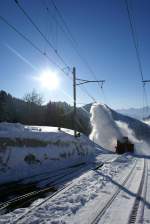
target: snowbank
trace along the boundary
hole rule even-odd
[[[0,123],[0,183],[2,183],[10,181],[14,181],[37,174],[40,172],[53,171],[65,167],[79,163],[88,161],[94,158],[94,149],[93,144],[87,137],[83,135],[79,138],[74,138],[72,130],[64,129],[60,131],[54,127],[40,127],[26,126],[19,124],[15,124],[3,122],[4,123]]]

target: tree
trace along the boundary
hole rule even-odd
[[[43,96],[34,89],[33,88],[32,92],[25,94],[25,96],[23,98],[24,101],[28,103],[33,103],[37,105],[42,105],[44,100],[43,101]]]

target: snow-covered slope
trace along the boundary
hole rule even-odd
[[[148,125],[150,126],[150,117],[149,119],[145,119],[143,122]]]
[[[94,158],[95,149],[93,144],[87,137],[83,135],[79,138],[74,138],[72,130],[64,129],[60,131],[54,127],[41,127],[25,126],[20,124],[4,123],[0,123],[0,183],[3,183],[7,181],[13,181],[28,177],[34,174],[41,172],[55,170],[72,165],[80,163],[84,161],[88,161]]]

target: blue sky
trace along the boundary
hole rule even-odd
[[[55,0],[56,5],[60,10],[72,33],[78,45],[79,51],[87,60],[98,79],[106,79],[103,92],[98,88],[96,84],[87,84],[85,87],[92,96],[98,101],[103,102],[114,108],[142,107],[142,91],[141,80],[132,39],[124,0]],[[42,93],[46,102],[49,100],[72,102],[71,95],[72,97],[72,81],[67,77],[55,66],[51,63],[14,32],[0,20],[0,65],[1,69],[0,78],[0,89],[4,89],[14,96],[21,98],[28,92],[32,91],[33,88]],[[54,18],[61,22],[50,0],[20,0],[19,2],[28,13],[65,60],[70,67],[76,66],[77,76],[84,79],[93,79],[88,69],[76,53],[68,39],[59,28],[57,23],[52,19]],[[150,18],[150,2],[147,0],[132,0],[132,11],[134,15],[139,44],[140,53],[142,62],[144,79],[149,79],[150,69],[149,65],[150,55],[150,28],[149,24]],[[58,58],[18,8],[13,0],[0,0],[0,14],[44,51],[63,68],[64,66]],[[39,76],[39,74],[46,69],[57,72],[60,79],[60,88],[53,90],[44,89],[33,77]],[[92,101],[84,92],[79,89],[77,91],[77,103],[88,103]],[[49,15],[46,11],[45,4],[49,7]],[[147,84],[147,92],[150,92],[150,86]]]

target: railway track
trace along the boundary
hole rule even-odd
[[[29,202],[31,202],[39,197],[44,196],[45,196],[46,193],[51,192],[56,192],[57,190],[56,186],[61,185],[62,185],[69,180],[71,180],[77,175],[78,175],[83,172],[87,169],[89,168],[89,166],[84,164],[80,165],[80,166],[65,170],[65,171],[58,174],[41,179],[40,180],[37,184],[41,182],[41,181],[45,181],[49,180],[47,185],[50,185],[40,190],[35,190],[28,193],[24,194],[20,196],[15,197],[5,202],[0,203],[0,214],[5,214],[3,213],[9,212],[19,207],[23,206],[23,207],[30,204]],[[32,185],[31,183],[30,188]],[[18,190],[22,190],[22,187],[21,189]]]
[[[10,183],[4,184],[0,186],[0,203],[4,203],[4,202],[14,198],[18,196],[22,196],[30,192],[34,191],[39,190],[44,187],[48,187],[49,185],[54,183],[56,179],[62,176],[63,175],[65,176],[70,169],[70,172],[77,169],[77,170],[84,166],[88,168],[86,169],[90,169],[101,166],[101,164],[111,162],[110,158],[108,159],[104,158],[103,162],[93,163],[88,164],[88,166],[84,163],[83,162],[76,165],[70,166],[62,169],[58,169],[55,173],[51,171],[52,172],[46,172],[30,176],[31,177],[21,179],[20,181],[16,181],[12,183]]]
[[[144,200],[146,200],[147,187],[148,173],[148,166],[147,161],[148,160],[144,159],[144,168],[142,178],[140,184],[135,201],[133,208],[130,215],[128,224],[139,223],[143,223],[144,216],[144,212],[145,202]]]
[[[40,206],[50,199],[51,198],[53,197],[60,192],[66,190],[67,187],[68,190],[73,187],[73,183],[71,181],[70,183],[65,185],[55,192],[49,196],[43,201],[37,205],[33,207],[31,207],[31,209],[19,217],[13,222],[11,223],[13,224],[20,223],[20,221],[24,219],[26,216],[26,215],[30,215],[28,214],[30,213],[36,208]],[[101,163],[97,163],[95,167],[94,165],[93,169],[92,167],[91,170],[97,170],[103,166],[104,164],[104,162],[99,162]],[[59,184],[61,181],[61,179],[59,179]],[[48,191],[48,187],[47,189],[42,189]],[[109,161],[107,160],[106,160],[107,162]]]
[[[45,179],[48,178],[48,179],[51,178],[55,177],[58,174],[62,174],[60,173],[64,172],[69,169],[73,169],[78,166],[81,166],[85,164],[84,162],[78,164],[66,167],[67,168],[62,168],[55,170],[55,174],[54,175],[54,171],[49,171],[36,174],[29,177],[23,178],[17,181],[9,182],[0,185],[0,200],[2,195],[3,197],[5,193],[7,190],[7,195],[10,192],[15,191],[13,190],[21,185],[25,185],[29,183],[33,183],[33,184]],[[98,162],[98,164],[102,162],[105,163],[110,161],[110,157],[109,159],[104,157],[101,162]],[[97,163],[91,163],[91,167],[97,166]]]
[[[148,171],[148,161],[144,159],[139,159],[141,160],[137,160],[137,166],[135,163],[135,165],[121,185],[121,189],[120,186],[109,199],[108,197],[107,203],[106,203],[97,209],[97,212],[94,218],[87,223],[91,223],[89,224],[111,223],[124,223],[132,224],[135,223],[144,223],[145,213],[144,209],[148,207],[150,208],[150,204],[146,198],[147,193]]]
[[[38,189],[40,190],[41,186],[38,187],[38,185],[42,184],[42,182],[46,182],[42,185],[48,186],[49,184],[53,184],[57,178],[58,178],[64,175],[64,176],[67,175],[68,172],[72,172],[75,170],[77,170],[84,166],[88,168],[85,163],[80,163],[80,164],[73,166],[68,167],[58,171],[54,173],[50,172],[48,172],[38,175],[33,176],[33,179],[30,177],[26,179],[21,180],[20,182],[14,183],[4,187],[4,186],[0,188],[0,201],[1,203],[4,202],[10,198],[16,197],[17,195],[20,196],[27,193],[35,190]]]
[[[60,192],[64,191],[65,193],[66,189],[68,192],[73,186],[74,188],[74,183],[70,182],[70,183],[66,185],[61,188],[56,192],[55,192],[52,194],[46,197],[46,199],[41,202],[33,207],[31,207],[29,208],[31,209],[26,212],[22,214],[18,217],[12,222],[10,223],[14,224],[18,223],[21,224],[19,223],[24,223],[24,218],[25,220],[28,215],[29,217],[32,212],[33,211],[37,208],[41,206],[41,205],[45,203],[50,199],[52,198]],[[96,171],[102,167],[104,167],[102,166],[106,163],[112,162],[112,160],[110,160],[110,158],[107,160],[104,161],[106,162],[96,163],[95,166],[94,166],[89,170],[94,170]],[[114,158],[113,162],[115,160]]]
[[[96,224],[99,223],[99,222],[107,210],[115,200],[118,195],[121,191],[121,189],[119,186],[116,191],[113,194],[108,200],[106,204],[102,207],[104,208],[101,208],[99,212],[97,212],[96,216],[88,223],[92,224]],[[122,182],[120,185],[123,187],[125,186],[133,173],[136,167],[137,161],[135,161],[135,163],[133,167],[129,173],[126,177]]]
[[[29,188],[33,186],[39,182],[43,180],[50,179],[48,178],[52,179],[56,177],[58,175],[60,175],[64,173],[68,170],[72,170],[76,168],[77,166],[80,167],[86,163],[79,163],[79,164],[61,169],[58,169],[55,173],[51,171],[52,172],[46,172],[30,176],[31,177],[24,178],[18,181],[12,182],[14,183],[10,183],[2,184],[0,187],[0,200],[2,203],[2,197],[6,196],[4,195],[9,195],[9,193],[13,193],[14,194],[19,192],[17,191],[24,191],[24,188],[30,187]]]
[[[34,200],[39,198],[40,197],[44,197],[47,195],[45,194],[51,193],[50,198],[52,197],[60,191],[64,189],[69,185],[64,183],[68,182],[66,181],[70,181],[74,178],[87,170],[91,170],[94,169],[96,170],[102,167],[105,164],[102,162],[99,163],[91,165],[83,163],[76,166],[71,167],[68,169],[63,170],[63,171],[48,177],[43,177],[38,183],[42,182],[40,181],[45,181],[49,180],[48,182],[48,186],[44,188],[39,190],[35,190],[31,192],[13,198],[4,202],[0,203],[0,214],[4,214],[8,212],[10,212],[17,208],[21,207],[25,207],[30,205]],[[61,187],[58,191],[57,186],[61,186]],[[31,183],[31,185],[30,188],[32,185]]]

